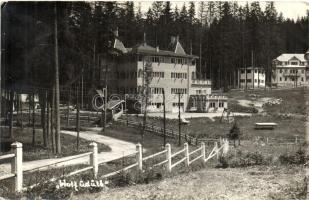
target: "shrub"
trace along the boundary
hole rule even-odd
[[[272,160],[271,157],[268,157],[264,156],[258,152],[251,152],[243,153],[240,151],[238,151],[236,156],[233,156],[229,158],[229,166],[232,167],[245,167],[259,165],[268,165],[271,161]]]
[[[308,159],[305,155],[305,151],[303,150],[298,150],[296,153],[292,154],[286,153],[279,156],[279,160],[281,164],[305,164]]]

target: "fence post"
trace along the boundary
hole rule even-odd
[[[215,149],[217,160],[219,160],[219,153],[218,148],[218,144],[219,143],[215,142]]]
[[[201,142],[202,150],[201,151],[203,152],[201,152],[203,156],[202,157],[204,163],[206,159],[206,152],[205,143],[203,142]]]
[[[185,151],[183,152],[185,152],[185,156],[186,158],[185,163],[187,167],[190,165],[189,152],[189,147],[188,143],[184,143],[184,147]]]
[[[139,170],[143,171],[142,170],[142,160],[143,162],[142,157],[142,146],[139,142],[136,146],[136,152],[137,150],[136,158],[138,165],[137,165]]]
[[[15,192],[20,192],[22,191],[23,183],[23,163],[22,158],[23,156],[22,143],[16,142],[14,143],[12,143],[11,146],[13,148],[15,156],[13,160],[12,158],[11,173],[15,174]]]
[[[223,142],[224,147],[223,148],[223,156],[226,156],[229,150],[229,143],[228,139],[224,139]]]
[[[92,154],[90,154],[90,165],[94,166],[93,167],[93,169],[94,177],[97,178],[98,172],[98,150],[97,143],[93,142],[91,143],[90,144],[91,148],[92,146]]]
[[[165,147],[166,153],[166,157],[167,163],[166,167],[169,173],[170,171],[171,173],[172,168],[171,167],[171,145],[167,143]]]

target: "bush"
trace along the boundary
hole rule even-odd
[[[305,164],[308,159],[305,155],[305,151],[303,150],[298,150],[296,153],[292,154],[286,153],[279,156],[279,160],[281,164]]]
[[[228,159],[230,160],[228,164],[231,167],[244,167],[260,165],[266,165],[270,164],[271,160],[272,160],[271,157],[266,157],[261,154],[262,153],[256,152],[248,152],[244,154],[240,151],[238,151],[236,156],[233,156]]]

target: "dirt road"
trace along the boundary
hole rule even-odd
[[[107,162],[114,159],[120,158],[127,155],[134,153],[136,149],[136,145],[132,143],[102,135],[99,135],[97,129],[92,131],[84,131],[80,132],[80,138],[87,140],[105,144],[111,148],[111,151],[107,152],[102,152],[98,154],[98,158],[99,162]],[[24,162],[23,169],[24,171],[29,170],[47,165],[57,162],[61,163],[51,166],[50,168],[55,167],[60,167],[84,163],[89,163],[89,156],[75,159],[78,155],[64,157],[60,158],[46,159],[32,161]],[[0,164],[0,174],[10,172],[10,168],[11,168],[9,164]],[[61,131],[61,133],[70,135],[75,136],[77,135],[75,131]],[[61,162],[68,159],[73,159],[66,162]],[[43,170],[44,168],[39,169]]]

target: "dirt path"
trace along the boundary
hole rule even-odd
[[[98,134],[98,131],[95,130],[91,131],[86,131],[80,132],[80,138],[87,140],[105,144],[111,148],[111,151],[107,152],[102,152],[98,154],[98,158],[99,162],[106,162],[134,153],[136,148],[135,144],[121,140]],[[57,162],[61,163],[54,165],[49,168],[60,167],[84,163],[89,163],[89,156],[85,157],[74,159],[74,158],[78,157],[78,154],[73,156],[64,157],[60,158],[46,159],[32,161],[24,162],[23,169],[24,171],[29,170],[40,167]],[[0,167],[0,174],[6,172],[6,173],[10,172],[10,168],[11,168],[9,164],[2,164]],[[76,136],[76,131],[61,131],[61,133]],[[60,162],[66,160],[68,159],[73,159],[72,161]],[[39,169],[43,170],[44,168]]]
[[[263,169],[250,169],[243,168],[239,169],[207,169],[187,174],[180,175],[176,177],[166,179],[156,183],[132,186],[125,188],[118,188],[105,191],[95,194],[85,194],[74,196],[73,199],[83,199],[88,200],[92,199],[109,200],[146,200],[150,199],[163,200],[167,199],[174,200],[224,200],[255,200],[282,199],[290,200],[289,194],[286,194],[287,189],[292,186],[296,186],[296,181],[300,181],[303,175],[301,170],[294,172],[287,172],[282,173],[282,171],[274,172]]]

